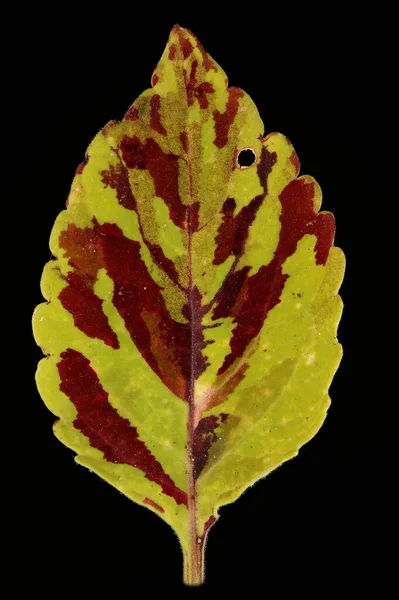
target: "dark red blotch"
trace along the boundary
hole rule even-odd
[[[139,119],[139,113],[136,107],[132,106],[131,106],[126,113],[124,117],[125,120],[135,121]]]
[[[160,245],[148,241],[145,236],[141,221],[141,217],[138,210],[136,198],[133,194],[129,179],[129,174],[127,168],[121,163],[116,166],[111,165],[109,169],[101,172],[103,184],[116,190],[117,198],[119,203],[126,208],[130,210],[135,210],[137,213],[140,231],[142,238],[149,250],[154,261],[171,279],[174,283],[178,283],[178,274],[174,264],[164,253]]]
[[[277,156],[276,152],[271,152],[263,145],[259,162],[257,166],[257,173],[261,185],[264,190],[265,196],[267,193],[268,187],[267,183],[268,177],[277,161]]]
[[[186,89],[188,106],[190,106],[194,103],[194,99],[197,99],[199,103],[201,109],[206,109],[209,105],[209,101],[207,95],[215,92],[213,85],[209,82],[203,82],[198,85],[196,79],[196,74],[198,66],[198,61],[194,60],[191,66],[190,74],[188,80],[186,84]]]
[[[165,255],[160,245],[152,243],[145,239],[145,242],[150,251],[152,257],[154,261],[170,278],[174,282],[178,282],[178,273],[175,266],[174,262]]]
[[[239,98],[243,97],[243,92],[240,88],[232,87],[228,89],[228,98],[225,112],[223,113],[217,110],[214,111],[215,135],[214,144],[221,149],[227,144],[229,131],[234,121],[238,111],[239,105]]]
[[[70,225],[67,231],[61,233],[59,242],[61,248],[65,249],[69,264],[74,270],[64,278],[69,284],[59,293],[59,299],[62,305],[73,317],[75,326],[82,331],[89,337],[101,339],[106,344],[115,349],[119,348],[118,338],[110,325],[107,317],[103,311],[103,301],[94,292],[94,286],[97,276],[99,257],[96,246],[96,237],[92,229],[88,229],[86,235],[74,225]]]
[[[201,304],[201,294],[195,285],[188,290],[188,302],[183,306],[182,311],[188,322],[187,328],[190,345],[186,348],[187,354],[187,363],[184,371],[188,386],[188,391],[187,400],[191,402],[194,401],[190,395],[191,387],[189,383],[198,378],[205,370],[208,365],[202,351],[206,347],[207,343],[204,339],[203,331],[202,318],[203,314]]]
[[[124,162],[129,169],[147,169],[149,172],[154,182],[156,195],[163,198],[169,209],[170,217],[175,224],[181,228],[186,227],[186,212],[187,208],[183,203],[180,197],[178,185],[179,169],[179,157],[175,154],[163,152],[159,145],[153,139],[147,139],[143,144],[137,136],[130,137],[125,136],[120,144],[120,148]]]
[[[168,56],[169,60],[174,60],[176,53],[176,45],[174,44],[172,44],[169,49],[169,51]]]
[[[59,295],[59,298],[62,305],[73,317],[75,326],[83,332],[89,337],[101,339],[106,344],[115,349],[119,349],[119,344],[117,336],[110,326],[107,318],[103,311],[103,301],[96,295],[86,279],[77,273],[72,272],[67,275],[68,286],[63,289]]]
[[[176,26],[175,30],[178,36],[179,40],[180,47],[183,55],[183,58],[186,59],[188,58],[194,49],[194,48],[190,41],[186,36],[185,38],[185,34],[182,29],[178,26]]]
[[[184,151],[186,154],[188,151],[188,136],[186,132],[181,132],[179,137]]]
[[[213,415],[202,418],[199,422],[194,433],[194,439],[192,448],[192,452],[194,459],[194,466],[193,468],[194,476],[195,481],[202,471],[208,461],[209,451],[213,443],[217,441],[218,437],[215,431],[220,425],[220,423],[225,423],[229,415],[223,412],[221,415],[217,416]]]
[[[329,250],[333,243],[335,231],[335,223],[333,215],[329,213],[316,214],[314,210],[314,184],[301,179],[295,179],[287,185],[279,197],[282,205],[282,212],[280,217],[281,227],[279,242],[273,259],[269,264],[261,267],[257,273],[249,277],[231,293],[236,293],[234,298],[229,298],[223,306],[222,296],[214,311],[213,318],[232,316],[236,325],[230,342],[231,353],[226,356],[223,364],[217,373],[222,375],[233,363],[237,357],[242,356],[248,344],[260,331],[269,311],[279,302],[288,275],[281,272],[285,260],[295,252],[299,240],[306,234],[314,234],[317,238],[315,249],[316,257],[316,264],[325,264],[328,256]]]
[[[130,210],[137,210],[137,201],[133,194],[129,179],[128,172],[121,163],[117,165],[110,165],[109,169],[101,171],[102,180],[104,184],[116,190],[118,202],[124,207]]]
[[[168,134],[162,123],[160,113],[161,100],[160,95],[156,94],[151,97],[150,103],[150,127],[155,131],[165,136]]]
[[[91,446],[101,451],[106,461],[116,464],[126,464],[139,469],[145,473],[145,477],[161,486],[163,493],[173,498],[177,504],[183,504],[187,506],[187,494],[178,488],[147,447],[139,437],[136,427],[132,426],[127,419],[122,418],[109,402],[108,394],[103,388],[96,373],[84,355],[72,349],[68,349],[61,354],[61,360],[57,365],[61,380],[60,390],[68,396],[77,410],[77,416],[73,423],[74,427],[83,433],[89,440]]]
[[[147,505],[152,507],[158,511],[158,512],[163,513],[165,512],[163,508],[159,505],[146,496],[143,501],[144,504],[148,504]]]
[[[206,367],[206,361],[201,352],[205,345],[199,317],[201,298],[197,289],[193,288],[191,300],[182,310],[190,322],[180,323],[173,320],[166,307],[161,291],[161,287],[152,279],[140,254],[141,244],[126,237],[117,225],[106,223],[101,225],[94,219],[94,228],[80,229],[72,224],[61,236],[60,243],[67,251],[71,264],[80,276],[88,282],[95,280],[98,269],[105,268],[108,275],[114,282],[114,291],[112,301],[124,321],[132,340],[150,366],[169,389],[181,398],[188,400],[193,365],[196,376],[200,375]],[[155,347],[148,325],[148,319],[152,320],[160,330]],[[163,360],[159,363],[152,350],[163,350]],[[195,330],[195,345],[191,341],[191,329]],[[189,347],[194,348],[194,356],[190,356]],[[194,309],[195,315],[190,315]]]
[[[84,168],[86,165],[88,161],[88,155],[86,154],[85,158],[78,166],[75,173],[77,175],[82,173]]]
[[[202,57],[202,62],[203,66],[207,72],[210,70],[215,70],[213,71],[217,72],[217,68],[215,64],[210,58],[210,57],[202,45],[197,38],[197,47],[201,53]]]
[[[249,229],[255,218],[256,214],[264,199],[263,194],[252,199],[248,205],[242,208],[240,212],[235,216],[234,215],[236,204],[234,199],[228,198],[224,203],[222,208],[223,220],[219,227],[216,239],[216,246],[214,255],[213,264],[218,265],[222,264],[231,255],[237,256],[242,255],[248,235]]]
[[[231,255],[235,256],[235,260],[215,298],[217,302],[213,315],[214,319],[228,316],[247,278],[247,273],[251,269],[247,266],[236,272],[236,267],[244,251],[250,228],[262,203],[267,195],[267,179],[277,159],[276,153],[270,153],[264,146],[257,167],[257,174],[264,190],[263,194],[257,196],[235,216],[234,215],[236,204],[234,198],[229,198],[224,202],[221,212],[223,216],[216,238],[217,245],[215,251],[213,264],[221,264]]]

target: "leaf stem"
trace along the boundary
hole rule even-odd
[[[194,459],[192,453],[194,430],[194,406],[192,402],[190,405],[189,424],[188,481],[188,502],[189,524],[189,550],[184,556],[184,583],[191,586],[200,585],[204,582],[204,567],[203,554],[204,546],[198,532],[197,521],[196,493],[194,475]]]

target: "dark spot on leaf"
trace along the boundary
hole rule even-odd
[[[221,113],[217,110],[214,111],[215,132],[215,138],[213,142],[219,149],[223,148],[228,142],[228,135],[230,128],[234,121],[238,111],[239,105],[239,98],[243,97],[243,92],[240,88],[232,87],[228,89],[228,99],[225,112]]]
[[[60,355],[61,360],[57,364],[58,371],[61,379],[60,390],[67,395],[77,410],[77,415],[73,423],[74,427],[89,439],[90,445],[102,452],[105,460],[114,464],[123,464],[130,465],[142,471],[147,479],[161,486],[163,493],[173,498],[177,504],[183,504],[187,506],[187,494],[178,488],[168,474],[164,471],[162,466],[140,438],[137,430],[128,419],[122,418],[109,402],[108,394],[102,386],[97,374],[86,357],[81,353],[69,348]]]
[[[180,135],[180,139],[184,152],[187,153],[188,151],[188,137],[186,132],[182,132]]]
[[[88,156],[86,153],[84,161],[79,164],[76,170],[75,174],[81,174],[84,168],[88,161]]]
[[[135,121],[139,119],[139,114],[137,108],[133,106],[131,106],[125,115],[124,119],[132,121]]]
[[[152,507],[158,511],[162,513],[166,512],[165,511],[162,507],[147,497],[145,497],[143,501],[144,504],[148,504],[147,505]]]
[[[175,44],[172,44],[170,47],[168,56],[169,60],[173,60],[175,57],[176,52],[176,48]]]

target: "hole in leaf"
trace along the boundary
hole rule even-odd
[[[237,160],[237,164],[240,169],[244,169],[249,168],[255,164],[256,160],[256,156],[255,151],[251,148],[244,148],[238,153]]]

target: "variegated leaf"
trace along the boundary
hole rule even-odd
[[[34,317],[35,338],[48,356],[40,362],[37,374],[38,389],[50,410],[60,418],[54,426],[57,437],[77,453],[76,461],[94,471],[134,501],[152,509],[175,529],[184,551],[184,582],[195,585],[203,581],[203,549],[207,532],[218,516],[219,507],[234,500],[250,485],[296,454],[299,448],[315,434],[323,422],[329,404],[328,389],[342,354],[335,335],[342,308],[337,292],[344,272],[343,252],[333,246],[335,226],[332,214],[320,211],[321,190],[312,177],[299,175],[299,161],[290,143],[282,134],[263,135],[263,125],[252,99],[239,88],[227,86],[227,77],[190,31],[175,26],[152,78],[152,85],[132,105],[121,122],[110,121],[93,140],[73,180],[67,209],[58,216],[49,243],[55,259],[45,266],[41,287],[47,302],[37,307]]]

